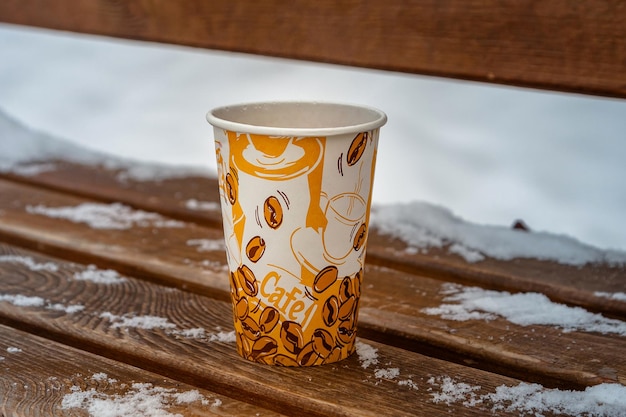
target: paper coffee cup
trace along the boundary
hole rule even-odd
[[[285,366],[308,366],[335,362],[347,357],[354,351],[359,301],[361,291],[379,128],[387,122],[385,113],[369,107],[332,103],[304,102],[267,102],[218,107],[207,114],[207,119],[214,127],[219,186],[238,351],[241,356],[252,361]]]

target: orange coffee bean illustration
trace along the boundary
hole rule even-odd
[[[349,277],[345,277],[342,281],[339,287],[339,302],[342,304],[346,302],[346,300],[355,295],[353,285],[353,280]]]
[[[261,335],[261,331],[259,326],[252,317],[248,316],[243,320],[241,320],[241,326],[243,331],[243,335],[250,340],[257,340]]]
[[[249,310],[248,299],[245,297],[240,298],[235,305],[235,313],[237,318],[241,320],[243,320],[247,317]]]
[[[313,349],[321,358],[326,358],[331,352],[335,346],[333,338],[331,334],[327,331],[319,328],[314,331],[312,339]]]
[[[361,292],[363,269],[361,268],[355,275],[355,276],[352,282],[353,286],[353,294],[358,298],[360,298]]]
[[[305,345],[299,353],[296,360],[300,366],[310,366],[314,365],[319,358],[319,355],[315,351],[313,346],[313,342],[310,342],[306,345]]]
[[[265,250],[265,242],[260,236],[256,236],[251,238],[246,247],[246,254],[249,260],[256,263],[262,256]]]
[[[292,367],[297,366],[299,366],[298,362],[293,358],[282,354],[278,354],[273,358],[273,362],[275,365]]]
[[[359,228],[357,231],[353,240],[353,248],[355,251],[359,251],[363,246],[365,242],[366,238],[366,233],[367,229],[365,223],[363,223]]]
[[[337,267],[331,265],[324,268],[319,272],[314,280],[314,287],[315,291],[319,293],[323,292],[327,289],[337,280],[338,272]]]
[[[231,272],[230,274],[230,278],[231,282],[230,281],[231,294],[233,298],[236,302],[239,298],[239,290],[240,286],[237,278],[235,274]]]
[[[327,363],[331,363],[336,362],[340,360],[342,354],[341,347],[337,346],[330,353],[325,359],[326,364]]]
[[[344,323],[341,323],[337,330],[337,339],[345,345],[347,345],[353,342],[356,336],[356,332],[354,327],[348,327],[344,326]]]
[[[262,311],[259,321],[260,329],[265,333],[271,332],[278,322],[280,317],[279,312],[273,307],[268,306]]]
[[[341,304],[338,315],[340,320],[346,320],[350,318],[351,317],[356,306],[356,297],[352,296],[351,295],[348,299]]]
[[[249,355],[252,360],[256,361],[260,361],[261,359],[276,353],[278,349],[278,345],[276,341],[272,338],[268,336],[262,336],[252,344]]]
[[[282,224],[283,218],[283,210],[279,201],[275,196],[270,196],[265,200],[264,205],[264,216],[267,223],[272,229],[276,229]]]
[[[357,163],[361,157],[366,147],[368,136],[369,136],[367,132],[362,132],[357,135],[352,142],[347,153],[346,158],[348,166],[351,166]]]
[[[244,292],[249,296],[254,297],[258,292],[258,284],[255,276],[251,269],[245,265],[243,265],[237,269],[237,277],[240,285]]]
[[[331,327],[337,321],[339,313],[339,308],[340,304],[336,296],[331,295],[324,304],[322,308],[322,318],[327,327]]]
[[[240,355],[244,357],[248,357],[250,349],[250,342],[243,334],[243,333],[237,331],[236,333],[237,343],[237,348]]]
[[[231,204],[235,204],[235,203],[237,199],[237,184],[235,179],[231,173],[227,173],[226,176],[225,180],[226,186],[226,191],[228,199]]]
[[[304,337],[302,328],[300,324],[295,322],[290,321],[286,321],[282,323],[280,334],[280,337],[283,344],[288,351],[295,354],[298,354],[302,348],[304,344]]]

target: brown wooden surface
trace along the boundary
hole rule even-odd
[[[373,367],[364,369],[355,354],[339,364],[310,368],[287,368],[254,364],[238,357],[233,342],[212,341],[208,338],[184,337],[178,331],[201,328],[208,332],[233,331],[231,306],[225,302],[127,277],[125,282],[118,284],[101,284],[72,279],[73,274],[85,269],[84,265],[68,263],[3,245],[0,253],[31,257],[37,264],[53,262],[58,266],[58,271],[33,271],[22,263],[2,263],[2,294],[45,297],[45,305],[83,305],[85,309],[74,313],[65,313],[44,307],[23,307],[0,301],[0,320],[14,327],[23,328],[61,343],[78,347],[195,386],[209,388],[221,396],[228,396],[292,415],[345,416],[414,415],[418,404],[421,412],[435,415],[448,409],[446,405],[433,403],[426,388],[429,377],[444,375],[482,387],[482,393],[492,392],[499,384],[515,385],[520,382],[510,378],[427,357],[420,354],[362,339],[366,343],[377,349],[381,368],[400,368],[400,380],[410,379],[424,388],[416,390],[375,376]],[[117,328],[107,314],[118,316],[152,316],[164,318],[175,327],[163,329]],[[459,405],[455,407],[459,415],[482,415],[480,408],[466,409]],[[81,371],[83,375],[91,373],[91,367]]]
[[[172,395],[165,395],[162,408],[173,414],[180,413],[190,417],[211,416],[279,416],[280,414],[203,389],[164,377],[124,363],[117,360],[112,360],[45,339],[16,329],[0,325],[0,350],[4,358],[0,363],[2,374],[0,381],[0,412],[3,416],[26,415],[52,416],[61,414],[79,416],[87,416],[78,408],[63,408],[63,398],[72,393],[73,386],[83,392],[94,389],[106,399],[111,399],[115,396],[133,395],[131,383],[150,384],[152,388],[168,390]],[[186,404],[177,403],[175,394],[183,394],[196,389],[206,402],[196,401]],[[12,348],[14,353],[7,353],[7,348]]]
[[[389,1],[275,1],[134,0],[122,1],[98,0],[5,0],[0,3],[0,21],[55,29],[266,55],[389,70],[626,98],[626,30],[626,5],[619,0],[553,1],[530,0],[518,1],[455,0]]]
[[[598,265],[574,268],[547,262],[520,259],[510,262],[488,260],[475,264],[467,264],[463,260],[445,252],[437,253],[438,260],[433,263],[431,255],[404,253],[402,244],[373,233],[368,244],[367,290],[363,294],[359,334],[395,346],[510,376],[554,386],[579,388],[603,382],[624,382],[626,373],[621,351],[622,338],[582,332],[564,333],[557,329],[538,326],[516,326],[503,319],[457,323],[424,314],[422,308],[439,306],[443,301],[442,287],[447,283],[482,286],[493,289],[504,287],[515,292],[545,290],[560,301],[572,305],[595,306],[623,317],[624,302],[605,300],[595,296],[594,291],[626,291],[625,269]],[[153,282],[158,282],[222,300],[228,300],[224,253],[219,251],[203,252],[186,242],[195,239],[221,240],[222,236],[218,212],[214,210],[200,211],[187,209],[185,202],[194,197],[208,203],[216,198],[214,179],[199,177],[179,180],[134,182],[127,179],[120,182],[118,172],[58,162],[57,169],[35,176],[10,176],[14,181],[0,180],[1,210],[0,235],[5,241],[71,260],[96,263],[102,267],[111,267]],[[126,230],[102,232],[81,224],[28,213],[24,208],[41,204],[52,207],[78,205],[85,202],[112,202],[117,194],[124,203],[147,210],[176,214],[177,218],[187,221],[179,228],[138,227]],[[85,194],[98,200],[86,200]]]

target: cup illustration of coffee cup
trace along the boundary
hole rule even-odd
[[[326,255],[335,260],[341,260],[348,256],[351,252],[355,250],[355,238],[357,238],[357,234],[364,231],[359,229],[364,226],[367,204],[359,194],[353,193],[345,193],[336,196],[329,200],[326,212],[326,216],[328,224],[323,233],[323,244]],[[360,249],[361,243],[357,249],[356,250]]]

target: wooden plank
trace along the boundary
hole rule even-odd
[[[206,241],[223,242],[223,230],[186,223],[178,227],[157,227],[154,222],[148,222],[147,227],[134,227],[127,229],[105,231],[87,226],[83,223],[76,224],[44,216],[34,216],[26,211],[28,206],[35,207],[42,203],[53,207],[72,206],[96,202],[29,187],[25,188],[0,179],[0,234],[4,234],[7,241],[32,246],[69,259],[87,262],[97,262],[103,265],[115,267],[127,273],[143,276],[171,285],[203,292],[210,292],[217,298],[228,299],[228,282],[224,278],[226,257],[223,251],[199,251],[198,247],[188,243]]]
[[[616,299],[608,299],[597,294],[599,292],[619,293],[626,292],[626,270],[624,266],[593,263],[582,266],[561,264],[556,262],[527,258],[520,258],[504,261],[486,257],[482,262],[469,263],[459,256],[455,256],[448,252],[448,248],[431,248],[425,253],[406,251],[407,245],[403,242],[384,236],[379,236],[374,233],[370,235],[368,243],[368,261],[379,265],[410,272],[426,275],[444,280],[450,280],[471,285],[479,285],[490,289],[517,292],[536,292],[544,294],[554,301],[572,305],[577,305],[589,310],[621,318],[626,318],[626,303]]]
[[[535,327],[516,326],[504,319],[471,322],[461,324],[427,315],[422,310],[445,304],[444,281],[382,268],[368,267],[365,273],[366,288],[363,292],[360,331],[369,337],[416,351],[426,350],[433,355],[456,361],[468,360],[478,367],[549,384],[568,384],[584,386],[612,380],[623,380],[626,367],[619,359],[621,338],[581,333],[564,333],[557,329],[539,327],[543,339],[536,339]],[[93,262],[106,267],[113,266],[129,274],[140,273],[145,278],[227,300],[228,287],[226,273],[223,269],[224,255],[218,247],[215,251],[199,252],[196,247],[188,245],[189,240],[207,238],[218,240],[222,237],[213,229],[190,224],[175,228],[136,227],[126,230],[97,230],[85,225],[29,213],[24,208],[38,205],[76,207],[86,201],[79,198],[0,181],[0,194],[6,197],[5,205],[0,200],[1,219],[0,234],[7,242],[16,241],[25,246],[83,262]],[[581,352],[568,350],[573,345],[584,347]],[[614,375],[605,373],[608,368],[616,370]],[[210,267],[203,266],[205,261],[211,261]]]
[[[626,318],[626,302],[594,296],[595,292],[626,292],[626,268],[600,264],[591,264],[580,267],[530,259],[517,259],[510,261],[502,261],[488,258],[482,262],[469,264],[459,256],[448,253],[447,248],[439,249],[434,248],[425,253],[407,252],[405,243],[380,234],[373,228],[368,240],[368,263],[380,265],[441,279],[507,291],[541,292],[555,301],[577,305],[593,311]],[[221,214],[217,208],[219,203],[215,178],[202,177],[176,178],[157,181],[137,181],[127,178],[124,170],[89,166],[61,161],[45,161],[56,169],[34,175],[4,174],[9,179],[109,202],[119,201],[144,210],[159,212],[183,220],[219,228],[221,227]],[[212,205],[213,209],[198,210],[199,204]]]
[[[172,217],[205,225],[221,228],[221,213],[219,209],[219,195],[216,179],[205,176],[194,176],[188,175],[154,180],[146,179],[136,180],[130,171],[135,167],[131,165],[113,169],[102,165],[88,165],[62,160],[43,160],[27,162],[17,166],[14,172],[2,172],[0,176],[15,181],[107,202],[118,201],[145,210],[157,212]],[[37,173],[37,167],[46,166],[45,170]],[[32,169],[35,174],[19,174]]]
[[[0,321],[69,345],[136,366],[195,386],[208,387],[219,395],[225,395],[290,415],[341,416],[415,415],[417,404],[421,413],[435,415],[450,412],[463,416],[483,415],[492,404],[487,402],[471,407],[460,404],[435,403],[433,395],[441,389],[431,382],[448,377],[477,387],[476,395],[484,395],[503,385],[512,386],[519,384],[518,380],[431,358],[415,353],[362,339],[361,343],[378,351],[374,355],[378,362],[368,365],[355,354],[339,364],[307,368],[288,368],[255,364],[239,357],[232,341],[225,339],[213,340],[212,335],[232,331],[231,306],[225,302],[127,277],[121,282],[107,284],[73,278],[75,272],[85,271],[85,266],[44,258],[33,254],[30,262],[4,262],[0,290],[3,295],[44,298],[44,302],[38,305],[10,301],[6,296],[0,303]],[[19,251],[11,251],[15,255],[25,255]],[[500,415],[516,415],[512,411]]]
[[[8,327],[0,325],[0,367],[2,374],[0,381],[0,413],[4,416],[25,416],[86,415],[89,406],[100,400],[102,406],[119,407],[120,412],[125,409],[127,415],[134,410],[139,413],[142,405],[154,414],[169,415],[181,414],[189,417],[210,416],[277,416],[281,414],[215,393],[203,388],[190,385],[116,361],[92,354]],[[81,395],[87,399],[82,405],[79,400],[75,407],[71,407],[73,399],[77,400]],[[97,408],[102,416],[103,408]],[[186,398],[193,401],[185,402]]]
[[[289,2],[259,1],[148,0],[136,0],[120,2],[103,0],[57,0],[53,2],[38,0],[4,0],[0,5],[0,21],[10,23],[136,39],[388,70],[617,97],[626,97],[626,34],[622,26],[626,18],[626,7],[618,0],[572,2],[565,0],[546,2],[540,0],[508,1],[466,0],[376,1],[365,2],[322,0],[313,3],[302,0]]]

